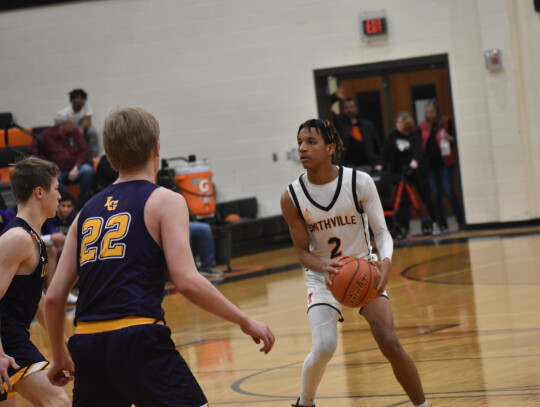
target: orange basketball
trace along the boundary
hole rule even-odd
[[[242,219],[238,214],[232,213],[228,215],[224,218],[225,223],[226,222],[230,222],[232,223],[236,222],[240,222]]]
[[[342,265],[338,273],[334,275],[332,282],[331,292],[338,302],[345,306],[356,308],[362,307],[368,304],[380,296],[380,292],[376,290],[380,280],[380,276],[376,268],[367,261],[361,258],[349,256],[345,256],[339,260]]]

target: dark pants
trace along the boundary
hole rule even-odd
[[[464,226],[464,219],[463,214],[459,200],[454,190],[454,166],[445,166],[438,168],[429,168],[429,182],[431,190],[433,202],[437,215],[437,220],[440,227],[447,228],[448,226],[443,201],[443,194],[448,199],[451,206],[457,222],[460,228]]]
[[[90,197],[90,192],[92,183],[93,175],[93,171],[92,167],[88,164],[83,164],[79,170],[79,174],[77,178],[74,183],[79,183],[80,187],[80,193],[79,200],[84,202],[86,200]],[[64,184],[68,182],[69,170],[67,171],[62,171],[58,177],[59,183],[59,191],[61,195],[65,195],[67,191]]]
[[[171,332],[169,328],[163,325],[155,324],[151,325],[139,325],[113,331],[91,334],[76,334],[69,339],[69,347],[75,366],[75,379],[73,391],[73,407],[129,407],[133,404],[138,407],[199,407],[207,403],[206,398],[186,363],[177,350],[170,337]]]

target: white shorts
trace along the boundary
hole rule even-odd
[[[314,306],[325,305],[332,307],[341,315],[340,322],[342,322],[343,318],[341,314],[341,309],[342,305],[336,300],[326,285],[325,274],[316,272],[306,269],[307,302],[307,308],[308,310]],[[389,298],[386,290],[380,295]],[[359,307],[359,312],[361,312],[363,307]]]

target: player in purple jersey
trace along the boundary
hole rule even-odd
[[[17,392],[34,405],[45,406],[70,406],[71,402],[63,390],[51,385],[46,376],[49,363],[31,342],[29,329],[34,316],[44,326],[42,295],[44,279],[47,273],[47,253],[39,232],[46,218],[54,216],[60,197],[58,190],[58,167],[54,164],[36,157],[28,157],[17,162],[10,176],[12,189],[18,204],[17,216],[6,226],[0,239],[0,375],[4,383],[0,387],[0,400],[5,400],[8,390],[10,397]],[[1,405],[14,405],[14,397]]]
[[[153,407],[168,406],[200,407],[207,405],[206,397],[170,338],[170,329],[165,325],[164,312],[161,307],[167,270],[178,291],[197,306],[236,324],[257,343],[263,342],[262,352],[268,353],[274,345],[274,336],[268,326],[249,317],[229,301],[196,269],[189,244],[188,211],[184,198],[179,194],[154,184],[159,166],[159,125],[155,117],[140,108],[125,108],[111,113],[106,120],[103,133],[105,151],[113,167],[120,171],[118,180],[89,200],[70,228],[56,274],[47,294],[46,319],[52,349],[53,361],[48,376],[53,384],[64,386],[76,371],[73,395],[73,406],[128,407],[132,405]],[[75,316],[76,330],[69,342],[69,352],[63,340],[66,297],[78,279],[79,295]]]

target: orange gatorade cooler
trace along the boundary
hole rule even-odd
[[[174,166],[175,174],[175,179],[180,190],[192,214],[200,218],[209,217],[213,216],[216,207],[215,200],[214,185],[212,181],[213,174],[210,170],[208,163],[204,161],[202,162],[192,162],[179,164]]]

